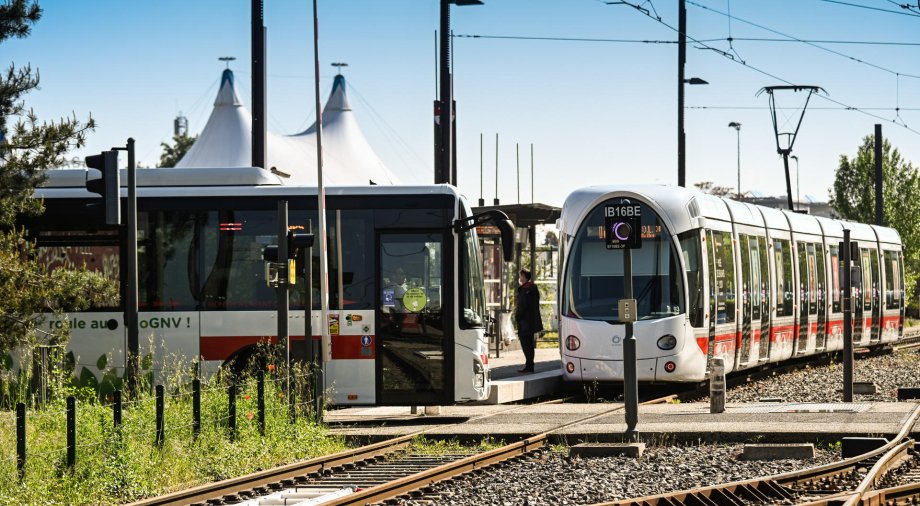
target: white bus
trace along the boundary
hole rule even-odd
[[[324,352],[328,398],[337,405],[405,405],[446,404],[483,400],[489,397],[488,343],[484,333],[485,302],[480,254],[475,229],[461,230],[462,223],[483,222],[485,217],[474,219],[468,201],[449,185],[336,187],[326,188],[331,346]],[[318,200],[316,188],[284,186],[278,177],[260,168],[224,168],[216,169],[138,169],[138,237],[139,327],[144,373],[157,374],[175,364],[198,362],[205,374],[223,364],[244,362],[262,342],[277,342],[276,290],[267,286],[262,252],[265,245],[277,243],[277,204],[281,199],[289,201],[289,228],[298,230],[310,220],[316,232]],[[85,190],[85,170],[56,170],[35,194],[45,201],[46,213],[23,223],[38,246],[39,258],[49,266],[88,267],[124,284],[125,227],[102,226],[101,211],[86,206],[101,199]],[[125,340],[122,306],[115,306],[67,315],[66,322],[49,316],[46,327],[70,325],[72,336],[68,346],[77,379],[111,390],[123,375]],[[290,330],[292,341],[304,339],[304,282],[301,275],[290,294]],[[318,248],[314,247],[312,329],[315,340],[320,332]],[[511,223],[497,218],[496,223],[511,238]]]
[[[572,381],[623,381],[622,343],[625,327],[618,317],[618,302],[623,296],[623,250],[608,248],[606,210],[628,204],[640,217],[641,247],[632,251],[633,291],[637,303],[635,329],[639,382],[697,382],[705,379],[713,357],[724,357],[726,373],[804,356],[840,350],[843,346],[842,282],[838,270],[844,228],[851,230],[851,240],[858,244],[863,275],[863,289],[854,289],[853,340],[856,346],[874,346],[898,340],[902,333],[905,306],[902,245],[898,232],[890,228],[829,219],[743,203],[684,188],[658,185],[588,187],[572,193],[565,202],[560,221],[562,251],[559,307],[562,365],[565,379]]]

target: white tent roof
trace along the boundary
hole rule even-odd
[[[360,176],[365,179],[364,184],[370,181],[380,184],[394,184],[400,181],[391,173],[369,145],[360,128],[348,101],[346,91],[346,82],[344,76],[340,74],[335,77],[332,90],[323,110],[322,117],[322,131],[324,162],[324,178],[329,174],[352,174],[356,177]],[[315,153],[316,139],[316,122],[307,129],[289,138],[297,142],[298,146],[312,146]]]
[[[338,75],[323,115],[324,185],[365,185],[372,181],[378,184],[392,184],[398,182],[369,146],[354,118],[344,93],[344,78]],[[252,165],[252,118],[235,91],[233,72],[227,68],[223,73],[220,86],[211,115],[195,143],[181,160],[176,164],[176,168],[227,167],[248,167]],[[266,133],[266,165],[291,175],[283,183],[310,186],[317,185],[315,125],[303,133],[293,136],[278,135],[270,132]]]

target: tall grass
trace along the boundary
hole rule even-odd
[[[304,412],[309,401],[296,403],[299,415],[293,425],[289,419],[289,401],[281,375],[265,375],[266,425],[264,437],[259,433],[256,382],[251,378],[237,385],[237,435],[231,440],[228,425],[228,381],[216,376],[201,388],[201,432],[196,439],[192,433],[192,390],[186,385],[171,387],[165,403],[165,443],[160,447],[155,444],[155,399],[148,386],[138,400],[124,403],[122,427],[114,429],[112,404],[97,400],[94,390],[64,388],[63,393],[77,394],[77,409],[76,466],[71,470],[66,467],[66,434],[65,395],[55,395],[40,409],[30,409],[27,414],[27,462],[23,480],[19,479],[16,464],[16,412],[0,411],[0,504],[118,504],[240,475],[298,460],[327,454],[346,448],[343,439],[329,436],[324,428],[309,421]],[[297,386],[301,388],[306,376],[299,373]]]

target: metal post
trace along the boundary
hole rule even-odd
[[[257,400],[258,422],[260,435],[264,436],[265,432],[265,420],[264,375],[264,371],[260,370],[257,376]]]
[[[712,358],[712,369],[710,373],[710,413],[714,414],[725,412],[725,404],[726,390],[725,373],[724,358],[718,357]]]
[[[517,177],[517,204],[520,204],[520,170],[519,143],[516,143],[516,171]]]
[[[319,233],[317,239],[319,243],[320,263],[320,332],[321,340],[317,357],[316,366],[319,371],[317,375],[318,406],[323,407],[324,387],[324,364],[327,353],[331,358],[331,340],[329,332],[328,305],[329,292],[328,281],[328,265],[326,231],[327,231],[326,218],[325,190],[323,180],[322,122],[317,120],[317,153],[318,197]],[[315,106],[317,111],[321,111],[319,83],[318,20],[318,9],[317,0],[313,0],[314,32],[315,94]],[[318,420],[322,420],[322,410],[316,414]]]
[[[677,106],[678,122],[678,186],[686,187],[685,152],[684,115],[684,68],[686,61],[686,9],[685,0],[679,0],[678,43],[678,102]]]
[[[883,195],[883,149],[882,124],[875,124],[875,147],[874,151],[875,173],[875,223],[880,226],[884,226]]]
[[[138,290],[137,215],[136,182],[135,141],[130,137],[127,141],[128,163],[128,194],[126,270],[127,274],[125,293],[124,321],[127,334],[127,356],[126,373],[128,396],[135,399],[138,394],[139,360]]]
[[[156,385],[156,445],[162,447],[165,441],[165,425],[164,414],[165,400],[164,385]]]
[[[737,164],[737,188],[738,198],[739,202],[742,198],[741,181],[740,149],[740,127],[736,129],[736,142]]]
[[[789,167],[788,161],[789,157],[789,150],[783,150],[782,152],[784,163],[786,183],[787,195],[787,201],[789,210],[794,210],[793,200],[791,194],[791,183]]]
[[[453,147],[451,143],[452,137],[452,102],[450,76],[450,15],[449,0],[441,0],[440,5],[440,103],[440,149],[439,178],[434,182],[437,184],[450,182],[452,151]]]
[[[72,471],[75,465],[76,449],[76,424],[75,420],[76,416],[75,396],[68,396],[66,400],[66,431],[67,453],[67,459],[66,466]]]
[[[638,395],[637,372],[637,345],[633,330],[633,323],[628,321],[625,325],[625,338],[623,343],[624,373],[624,391],[625,417],[627,428],[624,434],[628,440],[634,442],[638,440],[638,432],[636,428],[638,421]],[[624,257],[624,299],[633,299],[632,267],[631,248],[623,249]]]
[[[122,391],[116,389],[113,393],[113,425],[117,430],[122,424]]]
[[[480,137],[480,196],[478,202],[479,207],[484,207],[483,184],[484,176],[483,153],[483,135],[481,132]]]
[[[852,310],[852,283],[851,268],[850,229],[843,228],[843,241],[841,250],[843,277],[843,301],[844,309],[843,314],[844,338],[843,349],[843,402],[852,402],[853,398],[853,333]]]
[[[531,187],[531,201],[532,205],[535,202],[534,197],[534,167],[533,146],[532,142],[530,146],[531,150]]]
[[[278,229],[278,261],[280,265],[279,283],[276,290],[278,319],[277,324],[277,338],[278,344],[281,348],[287,373],[286,388],[287,393],[290,394],[290,373],[291,369],[290,350],[289,319],[289,281],[290,277],[288,257],[288,242],[287,238],[288,228],[288,203],[285,199],[277,203]]]
[[[201,427],[201,381],[197,378],[192,381],[193,394],[192,399],[193,403],[192,408],[193,422],[192,420],[193,435],[195,439],[200,435]]]
[[[231,441],[235,441],[236,437],[237,426],[236,421],[236,402],[237,386],[235,382],[228,387],[228,420],[229,434]]]
[[[266,79],[265,71],[266,45],[266,31],[264,25],[264,17],[263,0],[251,0],[251,40],[252,70],[252,166],[266,168],[265,159],[266,133],[266,95],[265,91]]]
[[[499,199],[498,195],[499,185],[498,169],[499,159],[499,135],[500,134],[496,133],[495,154],[495,195],[493,205],[498,206],[499,204]]]
[[[19,476],[21,481],[24,477],[26,461],[26,405],[21,402],[16,404],[16,418],[17,440],[17,469]]]

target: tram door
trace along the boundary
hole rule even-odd
[[[871,315],[872,320],[871,331],[871,343],[878,343],[881,338],[881,290],[879,285],[880,275],[880,271],[878,251],[874,249],[870,250],[871,256],[871,282],[866,283],[867,288],[871,289],[871,302],[872,306]]]
[[[448,394],[452,388],[448,380],[451,361],[446,329],[449,322],[445,311],[449,311],[449,305],[441,306],[445,273],[444,234],[437,232],[426,233],[382,233],[378,234],[377,305],[377,330],[376,395],[380,404],[438,405],[450,401]]]
[[[797,337],[795,350],[796,354],[804,353],[807,349],[809,330],[809,273],[806,246],[802,241],[797,243],[799,294],[799,317]]]

